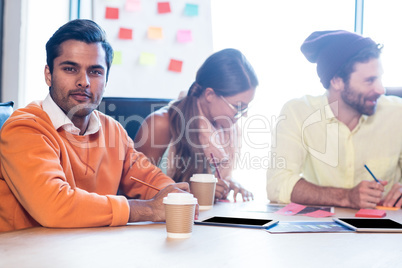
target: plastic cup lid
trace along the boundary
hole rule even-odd
[[[189,193],[169,193],[168,196],[163,198],[163,203],[166,204],[197,204],[197,198],[193,198],[195,197],[191,194]]]
[[[197,182],[205,182],[209,183],[213,182],[217,182],[217,178],[212,174],[193,174],[191,178],[190,177],[190,181]]]

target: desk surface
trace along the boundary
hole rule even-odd
[[[357,267],[396,267],[402,264],[402,234],[388,233],[312,233],[270,234],[264,230],[243,228],[194,225],[191,239],[171,239],[166,236],[165,223],[137,223],[119,227],[67,229],[34,228],[4,233],[0,233],[0,267],[124,267],[201,267],[205,268],[216,267]],[[315,220],[331,221],[331,218],[317,219],[304,216],[291,216],[243,211],[238,207],[243,204],[219,203],[211,210],[201,212],[200,219],[213,215],[232,216],[266,217],[285,221],[296,220],[310,221]],[[339,208],[335,208],[335,217],[353,216],[357,210]],[[387,217],[402,222],[402,210],[398,211],[387,211]]]

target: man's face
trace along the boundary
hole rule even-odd
[[[344,88],[341,95],[343,101],[352,108],[361,114],[370,115],[374,115],[378,99],[385,91],[381,79],[383,72],[381,64],[378,59],[372,59],[366,63],[355,63],[355,71],[351,74],[349,82],[345,84]]]
[[[66,114],[70,119],[86,117],[98,106],[102,98],[106,85],[106,78],[107,66],[105,58],[105,52],[100,43],[87,44],[83,42],[74,40],[69,40],[62,43],[60,47],[61,55],[54,59],[54,67],[52,75],[47,65],[45,68],[45,76],[47,85],[50,87],[50,95],[55,102]]]

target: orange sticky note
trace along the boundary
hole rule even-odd
[[[148,30],[148,38],[150,39],[154,39],[154,40],[158,39],[162,39],[163,37],[162,28],[158,27],[149,27]]]
[[[170,3],[168,2],[158,2],[157,5],[158,9],[158,13],[161,14],[169,13],[171,12]]]
[[[119,17],[119,9],[117,8],[110,7],[106,7],[106,11],[105,16],[106,19],[118,19]]]
[[[119,31],[118,38],[121,39],[131,40],[132,38],[133,31],[132,29],[124,28],[120,28]]]
[[[191,42],[192,40],[192,34],[191,30],[178,30],[177,35],[177,41],[181,43]]]
[[[182,61],[178,60],[171,59],[169,65],[168,70],[174,72],[180,72],[182,71],[182,67],[183,63]]]
[[[395,207],[390,207],[380,206],[376,206],[376,209],[383,210],[391,210],[396,211],[400,209],[401,208]]]
[[[362,217],[377,218],[381,218],[385,216],[386,216],[386,212],[381,210],[373,209],[360,209],[355,215],[355,217]]]

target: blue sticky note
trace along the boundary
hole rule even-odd
[[[188,16],[198,16],[198,5],[196,4],[191,4],[187,3],[185,6],[185,15]]]

